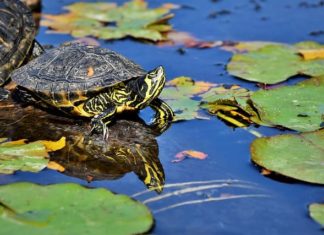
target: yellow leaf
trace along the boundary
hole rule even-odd
[[[51,141],[41,140],[40,142],[44,144],[46,148],[47,151],[50,152],[54,151],[59,150],[65,147],[66,143],[66,138],[64,137],[63,136],[60,140],[56,141]]]
[[[54,170],[56,170],[60,172],[64,172],[65,170],[65,168],[61,165],[54,161],[49,161],[47,165],[47,168]]]
[[[324,59],[324,49],[307,49],[303,50],[299,50],[299,54],[303,57],[304,60],[323,59]]]
[[[0,144],[2,147],[7,147],[17,145],[21,145],[25,144],[27,140],[25,139],[22,139],[13,141],[7,142],[5,142]],[[4,141],[1,141],[2,139],[1,137],[0,141],[0,142],[2,142]],[[3,138],[3,140],[7,139],[5,138]]]

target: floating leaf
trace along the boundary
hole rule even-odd
[[[1,216],[0,221],[1,232],[4,234],[21,234],[21,230],[30,235],[37,234],[59,234],[63,235],[68,234],[107,234],[107,230],[109,234],[137,234],[147,232],[151,227],[153,223],[153,219],[149,210],[143,205],[135,201],[124,195],[116,195],[104,189],[88,189],[76,184],[60,184],[44,186],[28,183],[16,183],[11,185],[0,186],[0,196],[1,200],[0,211]]]
[[[311,183],[324,184],[324,152],[323,148],[324,136],[324,130],[320,130],[313,132],[305,133],[296,135],[290,134],[268,137],[259,138],[253,141],[251,145],[251,156],[253,161],[257,164],[269,170],[292,178]]]
[[[129,36],[131,37],[155,41],[164,39],[163,33],[170,31],[173,28],[166,22],[174,16],[168,12],[170,12],[170,7],[166,5],[153,9],[149,9],[146,2],[141,0],[132,0],[134,1],[127,2],[123,5],[118,7],[116,4],[112,3],[96,2],[98,3],[75,3],[64,8],[69,9],[68,13],[57,15],[44,15],[45,20],[42,21],[41,24],[50,28],[55,32],[62,33],[68,33],[75,37],[92,36],[103,39],[121,39]]]
[[[314,203],[309,206],[309,210],[311,218],[315,220],[315,221],[319,223],[323,226],[324,226],[324,204]]]
[[[269,90],[262,90],[255,92],[251,95],[251,100],[255,109],[257,110],[262,125],[275,126],[280,126],[299,131],[312,131],[323,127],[324,118],[324,101],[323,97],[324,91],[324,77],[319,77],[306,80],[294,86],[284,86]],[[258,123],[258,120],[253,120]]]
[[[230,74],[246,80],[268,84],[273,84],[281,82],[295,75],[302,74],[302,75],[317,76],[324,75],[324,60],[314,60],[310,61],[304,60],[298,55],[299,49],[306,49],[314,47],[314,44],[307,43],[301,44],[301,43],[294,46],[289,46],[284,44],[268,45],[246,53],[240,54],[235,54],[228,65],[227,68]]]
[[[208,155],[202,152],[193,150],[185,150],[176,154],[175,157],[177,159],[171,161],[174,162],[178,162],[182,161],[188,157],[197,159],[202,160],[206,159]]]
[[[30,143],[25,143],[26,140],[19,140],[7,142],[0,143],[0,173],[11,174],[18,170],[25,171],[36,172],[40,171],[46,167],[49,161],[48,154],[49,151],[55,151],[60,149],[65,146],[65,139],[63,136],[58,142],[52,141],[38,141]]]

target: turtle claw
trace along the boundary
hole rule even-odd
[[[104,141],[107,141],[108,142],[109,135],[109,131],[108,127],[104,124],[103,125],[103,137]]]
[[[98,133],[102,133],[103,135],[103,139],[106,141],[108,141],[109,134],[109,130],[107,124],[102,121],[103,120],[96,117],[91,121],[91,127],[90,134],[91,136],[94,132]]]

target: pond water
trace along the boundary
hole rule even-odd
[[[210,120],[197,120],[175,123],[165,132],[156,138],[159,151],[159,158],[164,170],[166,185],[196,181],[224,180],[225,184],[222,188],[216,186],[220,182],[208,183],[214,186],[207,190],[194,191],[183,195],[175,195],[146,203],[152,211],[156,222],[151,234],[304,234],[322,234],[321,227],[309,218],[307,208],[310,203],[323,201],[324,189],[323,187],[282,179],[273,179],[261,175],[258,168],[250,162],[249,146],[256,137],[244,129],[232,129],[216,118]],[[208,0],[164,1],[153,0],[148,3],[153,7],[165,2],[171,2],[187,6],[175,11],[175,16],[170,22],[176,30],[189,32],[203,40],[231,40],[236,41],[257,40],[290,43],[308,40],[324,43],[324,34],[312,37],[311,32],[323,30],[324,6],[312,7],[320,1],[304,1],[286,0],[282,1],[252,0],[226,0],[212,1]],[[216,48],[202,50],[194,49],[185,49],[184,55],[178,52],[178,46],[160,47],[127,39],[111,42],[100,41],[101,46],[115,50],[140,64],[147,70],[160,65],[164,66],[169,80],[178,76],[189,76],[196,80],[210,81],[214,83],[237,84],[249,89],[256,89],[255,85],[235,78],[227,74],[224,67],[232,54]],[[64,182],[73,182],[91,187],[103,187],[118,193],[133,195],[147,189],[134,173],[129,173],[116,180],[96,180],[89,183],[85,180],[50,170],[45,170],[37,174],[18,172],[13,175],[0,175],[0,184],[6,184],[12,182],[27,181],[45,184]],[[236,199],[201,203],[160,210],[173,204],[193,200],[200,200],[229,194],[266,195]],[[46,28],[40,28],[37,40],[42,44],[58,45],[73,38],[66,35],[46,33]],[[209,154],[205,160],[188,159],[179,163],[171,163],[178,151],[193,149]],[[53,1],[44,0],[42,13],[62,13],[62,7],[76,1],[68,0]],[[269,128],[261,127],[256,130],[266,136],[278,134],[285,132]],[[143,201],[159,195],[153,191],[134,197],[138,200]],[[185,188],[182,186],[165,188],[161,196]],[[142,118],[148,121],[152,113],[149,109],[141,111]],[[215,17],[215,13],[226,9],[230,14],[220,14]],[[190,187],[207,185],[207,183],[201,183]],[[120,4],[125,1],[114,0]]]

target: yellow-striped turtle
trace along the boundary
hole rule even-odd
[[[42,48],[34,39],[36,32],[36,26],[31,12],[28,7],[24,5],[21,1],[17,0],[1,0],[0,3],[0,86],[4,84],[8,79],[11,71],[18,67],[24,62],[25,58],[34,53],[34,58],[43,52]]]
[[[18,85],[19,93],[23,101],[29,101],[40,100],[51,106],[59,109],[66,113],[78,116],[87,117],[91,118],[92,128],[103,133],[105,139],[108,137],[107,126],[113,119],[116,114],[126,111],[137,111],[149,105],[156,111],[155,117],[152,125],[162,131],[168,126],[168,122],[172,119],[173,113],[170,107],[165,103],[157,98],[165,85],[165,73],[161,66],[149,72],[144,71],[140,66],[113,51],[103,48],[78,44],[67,44],[46,52],[26,65],[14,71],[12,78]]]

